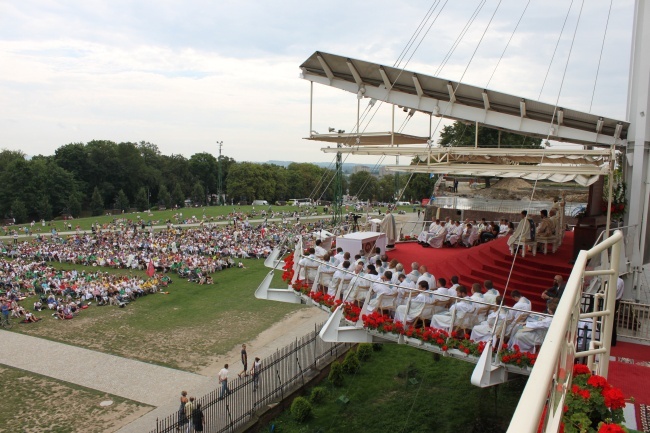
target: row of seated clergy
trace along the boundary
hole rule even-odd
[[[428,320],[436,313],[448,314],[447,307],[451,308],[458,299],[467,296],[467,289],[459,284],[457,275],[451,277],[452,286],[446,289],[446,282],[444,278],[438,279],[438,288],[430,290],[427,285],[422,284],[417,288],[422,290],[417,296],[411,295],[410,307],[408,303],[408,293],[402,294],[403,301],[399,303],[395,313],[395,320],[408,324],[413,323],[416,327],[418,322]],[[488,304],[494,304],[499,293],[493,286],[491,281],[485,280],[486,294],[481,294],[480,284],[476,283],[472,286],[472,297],[466,300],[471,301],[482,301],[479,303],[467,305],[463,304],[457,312],[458,320],[462,319],[469,308],[473,314],[464,319],[468,323],[477,323],[485,318],[489,308]],[[439,315],[435,320],[447,321]],[[459,314],[461,310],[464,314]],[[448,328],[449,324],[444,327]]]
[[[516,301],[511,310],[507,308],[491,311],[485,320],[472,328],[470,339],[476,342],[493,340],[495,344],[502,333],[504,325],[506,327],[504,335],[507,338],[525,322],[529,316],[529,312],[531,309],[531,304],[529,300],[521,295],[516,289],[510,296]],[[496,305],[500,305],[502,300],[501,296],[497,296],[495,300]],[[494,335],[491,331],[495,329]]]
[[[497,305],[502,301],[499,295],[493,298],[496,304],[486,304],[484,295],[482,300],[479,293],[480,287],[476,282],[472,287],[472,297],[458,300],[450,307],[449,311],[434,314],[431,319],[431,327],[450,331],[454,329],[477,330],[473,338],[477,338],[476,342],[491,338],[486,336],[491,334],[492,327],[500,314],[502,322],[506,327],[506,336],[510,335],[516,327],[525,322],[531,307],[530,301],[524,297],[517,291],[513,291],[512,296],[516,304],[506,313],[489,313],[495,308],[490,305]],[[464,298],[466,293],[461,296],[459,291],[459,297]],[[473,302],[471,301],[483,301],[483,303]],[[499,327],[499,336],[502,329]]]
[[[450,306],[448,310],[434,314],[431,318],[430,326],[434,328],[447,330],[451,331],[452,326],[456,328],[471,328],[474,324],[473,322],[478,319],[479,314],[473,314],[477,309],[477,305],[470,301],[483,301],[483,297],[481,293],[479,284],[472,285],[472,293],[470,299],[464,299],[468,297],[467,289],[463,286],[459,286],[457,290],[458,299]],[[452,318],[454,319],[452,324]]]
[[[418,237],[418,242],[424,246],[430,246],[434,248],[441,248],[445,243],[452,246],[461,245],[469,247],[474,245],[479,241],[480,232],[478,224],[470,222],[468,218],[464,223],[457,221],[451,222],[448,217],[444,223],[438,219],[431,223],[428,229],[421,232]]]

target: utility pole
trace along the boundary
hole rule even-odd
[[[217,187],[218,201],[218,205],[224,205],[223,198],[222,175],[222,151],[223,141],[216,141],[219,147],[218,166],[218,183]]]
[[[336,155],[336,170],[334,180],[334,195],[332,203],[332,212],[333,210],[332,224],[335,226],[339,225],[342,221],[343,195],[342,158],[342,154],[339,150]],[[337,130],[334,128],[329,128],[329,133],[335,132],[339,134],[345,133],[345,130]],[[342,148],[343,143],[339,142],[337,144],[338,149]]]

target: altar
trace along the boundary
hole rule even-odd
[[[344,252],[349,252],[352,260],[356,254],[369,255],[376,247],[380,248],[382,254],[386,252],[386,243],[387,241],[385,233],[375,232],[356,232],[336,237],[336,246],[342,248]]]

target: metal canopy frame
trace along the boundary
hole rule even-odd
[[[454,120],[477,122],[493,128],[538,138],[595,146],[624,145],[627,137],[628,122],[578,111],[499,92],[384,65],[317,51],[301,64],[302,78],[314,82],[338,88],[356,94],[359,99],[370,98],[436,116],[441,116]]]
[[[306,140],[319,141],[334,143],[342,143],[348,146],[354,145],[357,146],[398,145],[428,144],[428,137],[415,136],[401,133],[381,132],[364,132],[362,133],[342,133],[320,134],[313,134],[305,138]]]

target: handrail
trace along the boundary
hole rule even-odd
[[[531,375],[523,392],[509,426],[508,433],[537,433],[541,420],[545,425],[544,433],[558,432],[560,424],[564,399],[571,381],[572,367],[575,356],[575,349],[577,329],[577,321],[580,315],[580,301],[582,290],[583,275],[588,259],[610,248],[612,257],[619,257],[623,234],[617,229],[611,236],[589,250],[580,252],[577,258],[572,272],[567,282],[564,293],[558,305],[555,316],[547,333]],[[612,260],[611,268],[614,272],[609,277],[608,288],[606,292],[600,337],[600,343],[605,350],[600,356],[598,365],[594,367],[592,351],[595,347],[593,339],[589,351],[583,352],[579,355],[589,355],[589,366],[602,376],[607,377],[609,358],[609,350],[612,332],[616,282],[618,278],[618,260]],[[546,405],[546,419],[540,420]]]

